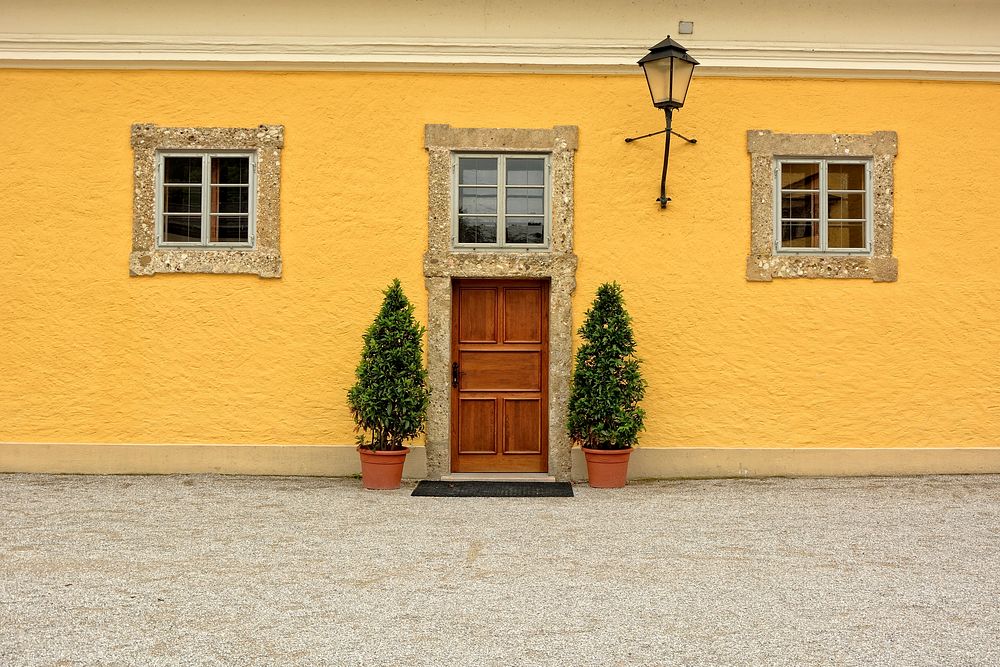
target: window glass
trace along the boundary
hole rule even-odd
[[[829,224],[828,237],[828,247],[835,249],[862,249],[866,247],[865,236],[865,221],[837,221],[831,220]]]
[[[162,158],[163,185],[161,193],[160,209],[162,214],[160,236],[162,243],[178,243],[206,245],[219,244],[247,244],[251,242],[251,157],[246,155],[218,156],[198,155],[167,155]],[[203,205],[203,197],[207,191],[207,199]]]
[[[535,185],[540,186],[544,184],[544,159],[532,158],[509,158],[506,160],[507,170],[507,178],[506,183],[508,186],[515,185]]]
[[[165,218],[165,230],[164,239],[169,242],[201,242],[201,216],[186,216],[172,215]]]
[[[498,155],[500,156],[458,156],[457,161],[457,181],[455,185],[456,223],[455,242],[459,244],[492,245],[499,247],[522,245],[542,245],[546,243],[547,206],[546,157]]]
[[[544,192],[542,188],[518,188],[508,187],[506,190],[506,213],[511,214],[527,214],[542,215],[544,212]]]
[[[164,185],[164,213],[199,213],[201,209],[202,188],[199,186],[178,186]]]
[[[497,158],[479,158],[481,157],[470,158],[464,157],[459,159],[459,183],[473,185],[497,185]]]
[[[544,242],[544,218],[540,217],[507,217],[505,223],[506,243],[517,244],[539,244]]]
[[[460,186],[459,199],[459,214],[497,214],[497,188],[488,188]]]
[[[778,180],[780,187],[778,206],[778,250],[850,251],[866,250],[868,246],[868,201],[866,163],[820,160],[816,161],[781,161]]]
[[[782,163],[781,186],[783,190],[813,190],[818,191],[820,182],[820,165],[817,163]]]
[[[164,158],[165,166],[165,175],[164,182],[171,183],[196,184],[200,185],[202,180],[202,159],[200,156],[194,157],[181,157],[169,156]]]
[[[459,220],[459,243],[497,243],[497,217],[484,217],[462,216]]]
[[[828,167],[828,186],[830,190],[859,190],[863,191],[865,188],[865,166],[862,164],[831,163]]]

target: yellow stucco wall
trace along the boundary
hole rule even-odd
[[[650,105],[641,76],[57,71],[0,71],[0,442],[183,443],[350,443],[353,431],[344,400],[360,347],[360,335],[378,307],[381,287],[399,275],[423,319],[427,308],[420,261],[426,245],[427,160],[422,141],[425,122],[474,127],[580,126],[575,189],[576,250],[580,259],[575,310],[577,325],[598,283],[615,278],[625,286],[648,382],[646,447],[987,447],[1000,445],[1000,236],[997,232],[996,174],[1000,173],[1000,84],[884,81],[697,79],[674,127],[699,139],[697,147],[674,142],[668,188],[673,201],[665,213],[655,206],[663,142],[658,138],[626,146],[623,136],[657,129],[662,119]],[[285,125],[281,204],[283,278],[216,275],[128,277],[132,206],[130,125],[136,121],[171,126]],[[804,280],[747,283],[744,264],[749,244],[749,164],[744,133],[752,127],[787,132],[899,132],[894,225],[899,282]]]

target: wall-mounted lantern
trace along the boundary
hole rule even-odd
[[[666,129],[637,137],[626,138],[625,142],[630,143],[636,140],[665,133],[665,144],[659,202],[661,208],[665,208],[670,199],[666,196],[665,187],[671,134],[693,144],[698,140],[685,137],[672,130],[672,112],[676,109],[680,109],[684,104],[695,66],[700,63],[687,53],[687,49],[669,37],[650,48],[648,54],[637,62],[643,69],[654,107],[664,110],[666,118]]]

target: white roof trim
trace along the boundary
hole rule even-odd
[[[13,68],[201,69],[306,71],[311,70],[446,71],[496,71],[637,74],[636,61],[646,53],[648,44],[575,40],[507,41],[370,39],[312,40],[219,37],[18,35],[0,34],[0,67]],[[689,41],[686,46],[702,64],[697,74],[712,76],[761,76],[950,79],[1000,81],[1000,48],[964,46],[939,47],[904,45],[848,45],[732,42],[716,43]]]

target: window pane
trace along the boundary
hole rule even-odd
[[[816,221],[809,222],[787,221],[782,221],[782,247],[787,248],[819,248],[819,223]]]
[[[163,237],[166,242],[201,242],[201,216],[168,216],[164,215],[164,233]]]
[[[459,158],[459,184],[484,185],[497,185],[497,158]]]
[[[828,247],[840,249],[866,249],[865,232],[865,223],[861,221],[852,221],[848,222],[838,221],[830,221],[828,227]]]
[[[510,158],[506,160],[507,174],[506,185],[543,185],[544,181],[544,159],[538,158]]]
[[[818,190],[820,183],[819,175],[820,165],[817,163],[783,163],[781,166],[781,184],[782,189],[804,189],[809,190],[813,189]]]
[[[249,188],[245,186],[226,187],[212,186],[212,213],[248,213],[249,197]]]
[[[544,214],[543,188],[521,188],[511,187],[506,189],[506,212],[512,214],[531,214],[540,215]]]
[[[544,218],[540,217],[516,217],[512,218],[508,217],[505,222],[506,243],[511,244],[537,244],[544,243],[544,227],[543,222]]]
[[[211,242],[227,243],[244,243],[248,242],[249,236],[249,231],[248,216],[216,216],[211,216],[210,239]]]
[[[490,188],[461,187],[459,201],[459,214],[493,214],[497,213],[497,188]]]
[[[828,195],[828,205],[829,217],[832,219],[860,219],[866,217],[865,210],[865,193],[832,193]]]
[[[214,157],[211,159],[212,171],[212,183],[233,184],[249,184],[249,157]]]
[[[819,197],[818,193],[802,193],[794,194],[782,193],[782,207],[781,218],[818,219],[820,216],[819,201]]]
[[[496,243],[497,239],[497,221],[496,217],[481,216],[477,217],[468,217],[464,216],[459,218],[459,243]]]
[[[202,159],[199,155],[195,157],[164,157],[164,182],[169,183],[177,183],[200,184],[202,179]]]
[[[862,164],[853,164],[831,163],[828,166],[828,188],[831,190],[863,190],[866,188],[865,181],[865,166]]]
[[[201,211],[201,202],[202,190],[200,186],[164,186],[165,193],[164,198],[164,206],[163,211],[167,213],[187,213],[192,212],[196,213]]]

